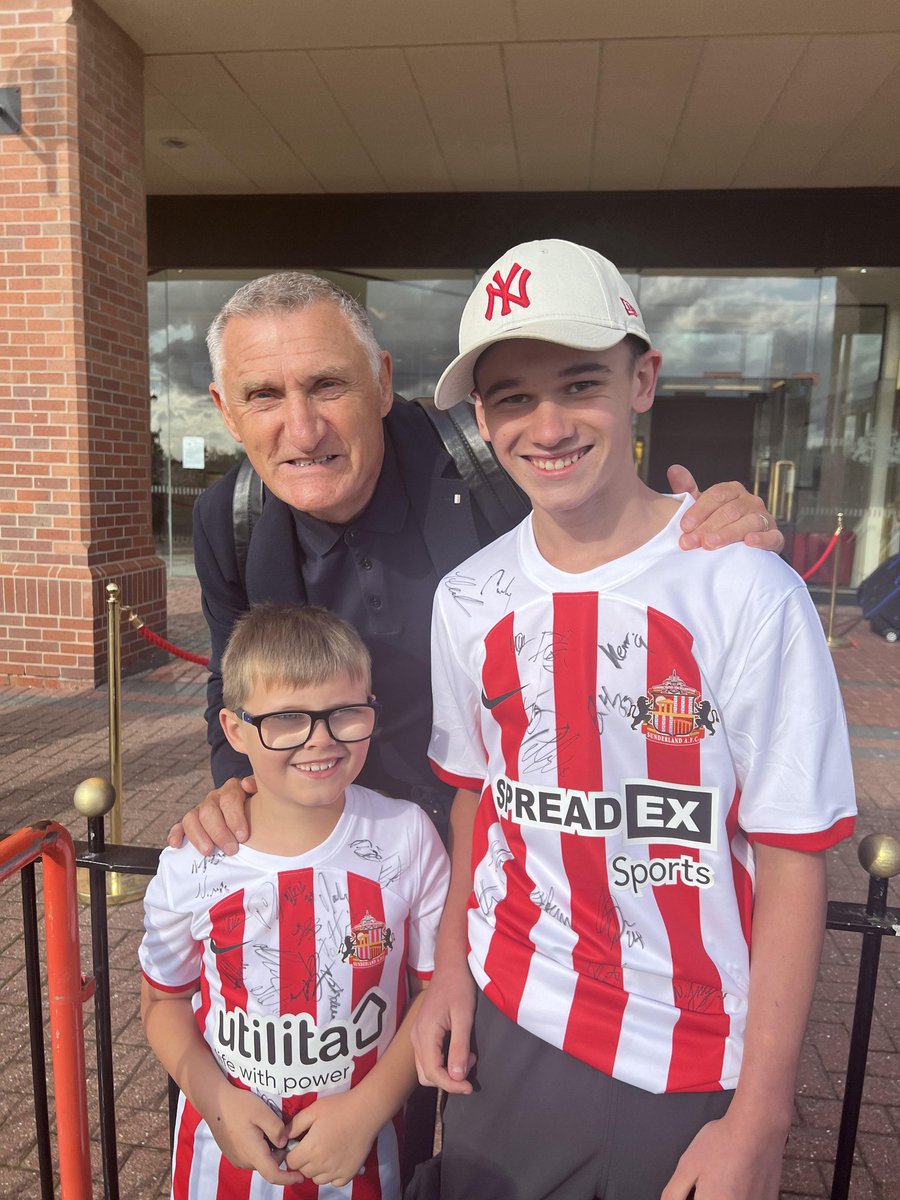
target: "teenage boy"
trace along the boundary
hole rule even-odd
[[[355,785],[376,725],[378,704],[370,694],[370,657],[355,629],[323,609],[264,605],[249,612],[235,627],[223,659],[225,735],[251,761],[258,787],[250,802],[252,835],[235,856],[202,856],[189,846],[164,850],[145,900],[142,1013],[150,1045],[182,1090],[173,1162],[173,1198],[271,1198],[397,1200],[400,1189],[395,1116],[416,1081],[408,1030],[415,1004],[406,1013],[409,989],[419,991],[432,968],[434,937],[450,870],[434,826],[420,808]]]
[[[518,245],[489,268],[462,315],[459,355],[443,375],[435,399],[440,408],[473,396],[480,430],[534,506],[529,519],[445,577],[436,594],[433,622],[434,729],[429,753],[439,776],[459,788],[451,815],[453,877],[439,935],[436,972],[413,1033],[421,1078],[446,1087],[442,1199],[667,1200],[777,1197],[783,1149],[790,1125],[797,1063],[820,954],[825,908],[825,849],[851,833],[855,808],[845,718],[820,624],[803,583],[781,560],[736,546],[688,561],[678,553],[679,523],[691,500],[653,493],[637,478],[632,455],[632,415],[650,409],[660,365],[629,287],[612,263],[588,249],[557,240]]]

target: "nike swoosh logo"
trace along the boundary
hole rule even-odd
[[[219,955],[228,953],[245,945],[246,943],[242,942],[227,946],[218,946],[211,937],[209,945],[210,949],[214,955]]]
[[[506,700],[519,693],[523,690],[524,685],[519,687],[501,695],[490,699],[486,695],[482,689],[482,704],[486,709],[491,710]]]

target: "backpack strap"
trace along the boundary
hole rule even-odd
[[[496,536],[505,533],[528,514],[530,506],[524,494],[500,466],[489,444],[483,440],[478,429],[473,407],[467,403],[462,403],[449,410],[437,410],[432,403],[417,401],[426,413],[455,464],[461,478],[469,487],[470,494]]]
[[[245,457],[241,463],[236,476],[232,505],[232,516],[235,556],[242,585],[246,587],[246,566],[252,530],[262,511],[264,497],[262,480],[253,467],[249,459]]]

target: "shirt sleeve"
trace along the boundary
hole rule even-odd
[[[419,808],[411,806],[411,815],[418,827],[418,852],[416,858],[418,868],[417,887],[410,906],[408,945],[408,968],[419,977],[427,980],[433,972],[436,936],[448,888],[450,872],[449,859],[432,822]]]
[[[148,886],[144,899],[144,934],[138,952],[142,973],[151,985],[163,991],[183,991],[199,981],[203,945],[195,940],[192,933],[192,915],[186,905],[173,902],[172,893],[181,873],[187,869],[191,851],[188,846],[178,850],[166,849],[162,852],[158,871]]]
[[[459,646],[455,642],[442,601],[443,581],[436,594],[433,608],[431,646],[431,662],[433,705],[433,725],[428,754],[433,770],[445,782],[451,786],[481,793],[487,771],[487,757],[479,726],[480,690],[474,675],[466,671]]]
[[[817,612],[805,587],[794,588],[758,630],[734,678],[732,695],[721,702],[723,724],[733,753],[741,792],[738,821],[750,840],[807,851],[823,850],[851,835],[856,809],[848,730],[838,683]]]

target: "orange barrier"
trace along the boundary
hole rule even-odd
[[[47,970],[61,1194],[62,1200],[91,1200],[91,1173],[82,1008],[84,1002],[93,992],[93,979],[86,983],[81,977],[74,846],[68,831],[56,822],[43,822],[21,829],[0,841],[0,882],[41,857],[43,861]]]

